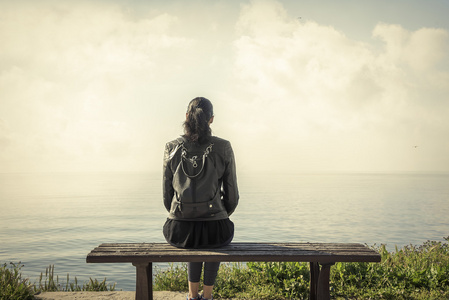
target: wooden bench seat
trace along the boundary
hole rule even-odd
[[[257,261],[268,262],[310,262],[311,281],[310,286],[310,299],[330,299],[329,286],[330,267],[337,262],[380,262],[381,258],[377,252],[361,244],[347,243],[232,243],[226,247],[214,249],[181,249],[173,247],[166,243],[105,243],[94,249],[87,256],[86,263],[132,263],[136,268],[136,300],[153,300],[152,289],[152,262],[202,262],[206,261],[235,262],[253,262]]]

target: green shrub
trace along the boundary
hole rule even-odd
[[[9,268],[5,262],[0,268],[0,299],[12,299],[10,300],[19,299],[33,299],[34,292],[33,285],[29,283],[29,279],[23,279],[20,271],[23,265],[11,263]]]
[[[33,288],[37,291],[42,292],[65,291],[114,291],[116,284],[110,284],[109,287],[106,283],[106,278],[100,282],[96,279],[90,278],[88,282],[84,282],[80,287],[77,277],[74,278],[74,282],[70,282],[69,274],[68,274],[65,282],[59,283],[59,276],[54,277],[54,265],[50,265],[47,269],[46,267],[45,278],[42,272],[39,278],[38,286]]]
[[[331,270],[330,282],[334,295],[357,298],[408,299],[440,299],[449,298],[449,248],[447,243],[428,241],[418,247],[410,245],[391,253],[387,251],[384,244],[375,249],[383,256],[380,264],[356,263],[337,263]]]
[[[238,263],[223,263],[220,268],[215,285],[214,292],[214,298],[219,299],[236,298],[236,299],[307,299],[308,295],[309,282],[309,271],[306,263],[279,263],[251,262],[246,264]],[[188,291],[187,265],[184,263],[176,265],[170,264],[169,268],[165,270],[156,270],[153,286],[154,290]],[[296,296],[301,294],[300,298]]]
[[[385,245],[371,247],[381,254],[381,263],[337,263],[331,268],[330,281],[331,298],[337,299],[449,299],[449,247],[447,242],[428,241],[419,246],[409,245],[393,252],[388,252]],[[309,263],[294,263],[250,262],[246,264],[223,264],[220,268],[214,291],[215,298],[220,299],[234,298],[239,299],[308,299],[310,282]],[[161,272],[156,272],[155,290],[187,291],[188,285],[186,264],[182,264]]]
[[[155,275],[153,281],[153,289],[163,291],[184,291],[188,288],[187,265],[185,264],[169,264],[169,268],[166,270],[162,270],[155,267]]]
[[[89,278],[89,281],[80,285],[76,277],[75,278],[74,282],[70,282],[69,276],[67,273],[67,280],[63,283],[59,283],[59,277],[54,275],[54,266],[46,267],[45,278],[42,272],[37,283],[31,284],[28,278],[22,278],[21,270],[24,265],[12,263],[11,262],[9,268],[5,262],[0,268],[0,300],[19,300],[34,299],[34,295],[41,292],[66,291],[111,291],[115,290],[115,284],[106,285],[106,278],[100,282],[96,279]]]

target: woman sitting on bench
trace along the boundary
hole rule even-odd
[[[167,143],[165,148],[163,170],[163,200],[169,215],[163,227],[163,231],[166,241],[175,247],[196,249],[223,247],[232,241],[234,233],[234,225],[229,218],[237,206],[239,197],[237,183],[234,155],[230,142],[211,135],[210,125],[214,119],[212,103],[207,98],[199,97],[194,99],[189,103],[184,124],[184,136]],[[200,278],[203,266],[203,262],[188,262],[189,291],[188,300],[212,300],[212,291],[219,267],[220,262],[204,262],[204,283],[202,296],[198,294]]]

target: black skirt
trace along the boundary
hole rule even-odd
[[[180,248],[194,249],[207,248],[217,248],[222,247],[228,244],[232,241],[234,234],[234,223],[229,219],[205,221],[184,221],[171,219],[167,219],[163,227],[163,233],[167,242],[173,246]]]

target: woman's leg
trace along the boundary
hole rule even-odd
[[[212,292],[215,281],[219,268],[220,262],[205,262],[204,265],[204,277],[203,296],[207,299],[212,299]]]
[[[199,282],[190,282],[189,280],[189,298],[193,299],[197,299],[199,294],[198,295],[199,286]]]
[[[188,265],[188,270],[189,290],[189,297],[192,298],[197,298],[198,296],[199,283],[201,275],[203,262],[189,262]]]

